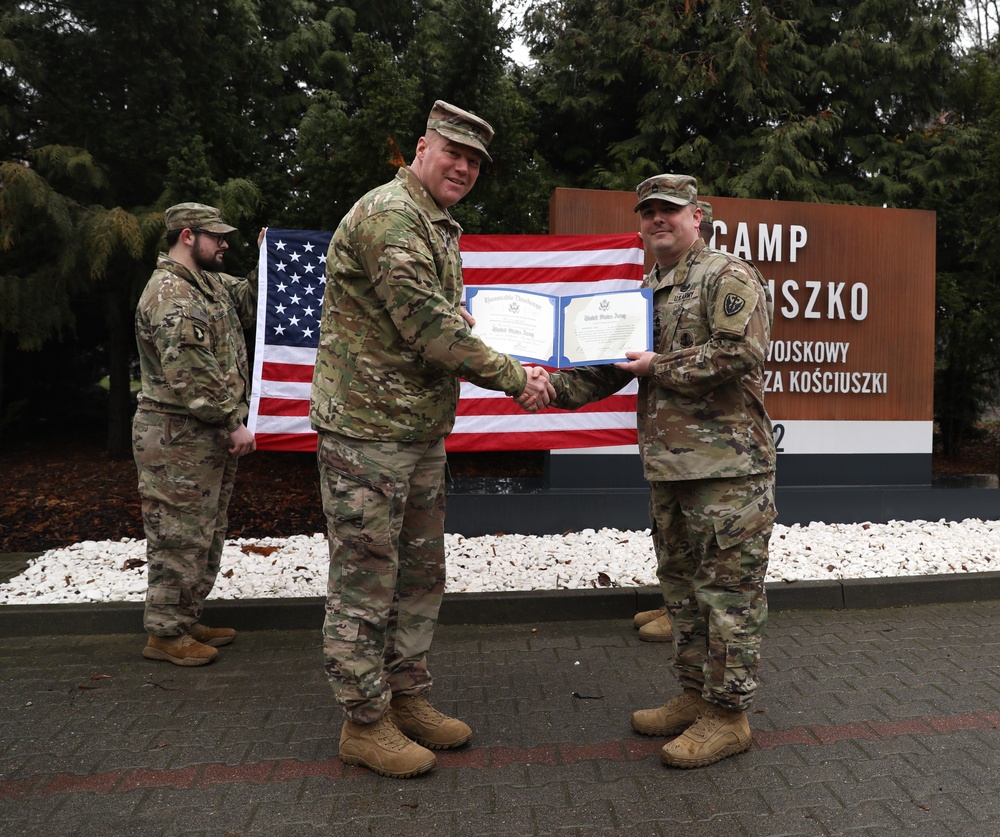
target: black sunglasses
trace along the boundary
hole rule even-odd
[[[192,231],[197,235],[204,235],[215,239],[217,243],[217,246],[221,247],[226,240],[226,234],[222,234],[208,231],[198,228],[193,228]]]

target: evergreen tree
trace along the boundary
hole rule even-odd
[[[21,181],[37,196],[22,207],[9,200],[17,223],[3,234],[0,280],[6,292],[0,306],[0,344],[8,353],[38,348],[45,340],[66,334],[73,326],[100,315],[108,335],[92,335],[107,355],[113,413],[108,448],[123,454],[128,448],[128,357],[133,351],[131,308],[154,263],[164,207],[179,200],[201,200],[222,206],[231,222],[248,232],[249,243],[236,241],[229,268],[247,268],[257,225],[265,218],[286,218],[294,147],[288,127],[296,123],[318,81],[345,74],[346,57],[334,47],[350,26],[352,16],[343,7],[301,0],[285,3],[230,0],[209,5],[189,0],[149,0],[140,4],[110,4],[97,0],[38,0],[8,4],[0,13],[0,123],[6,130],[0,139],[5,187],[26,165],[37,176]],[[32,292],[34,276],[51,262],[61,265],[59,305],[50,312],[41,310],[42,297]],[[58,213],[67,226],[30,228],[33,205]],[[33,246],[46,254],[43,261],[32,258]],[[137,230],[151,238],[137,246]]]
[[[936,212],[938,229],[937,266],[935,413],[945,454],[956,454],[974,434],[987,409],[996,405],[1000,390],[1000,342],[997,338],[997,324],[1000,320],[1000,147],[1000,68],[988,52],[977,51],[963,60],[948,97],[949,107],[921,133],[912,135],[906,144],[912,160],[920,161],[907,171],[911,187],[922,207]]]
[[[427,115],[436,99],[443,99],[480,115],[494,126],[497,135],[490,149],[496,164],[485,169],[471,195],[452,210],[467,232],[522,233],[544,230],[551,187],[536,151],[532,115],[514,69],[505,57],[513,35],[490,0],[444,0],[415,4],[404,1],[384,5],[384,13],[374,17],[366,4],[355,3],[358,29],[349,48],[353,70],[346,84],[317,90],[297,132],[299,169],[294,185],[301,226],[333,229],[357,198],[393,177],[397,168],[412,161],[417,139],[424,133]]]
[[[899,140],[923,126],[942,105],[962,5],[954,0],[863,0],[853,4],[708,0],[546,0],[532,4],[525,21],[537,66],[532,89],[545,124],[543,152],[569,185],[630,188],[643,176],[668,170],[693,173],[706,193],[743,197],[904,205],[908,195],[900,176]]]
[[[73,202],[52,189],[46,180],[28,162],[0,161],[0,406],[0,426],[12,419],[25,405],[23,399],[6,399],[6,361],[12,352],[38,351],[48,340],[68,335],[74,323],[70,302],[75,289],[79,256],[74,237],[75,209]]]

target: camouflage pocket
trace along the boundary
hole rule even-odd
[[[336,474],[336,479],[331,491],[328,508],[333,512],[328,517],[337,535],[346,541],[379,544],[387,543],[390,537],[390,498],[377,487],[355,476],[342,474]]]
[[[172,445],[184,439],[190,430],[191,420],[190,416],[175,414],[166,414],[164,418],[163,429],[163,436],[164,444],[168,446]]]
[[[371,487],[349,475],[333,471],[326,477],[330,480],[328,516],[334,523],[335,527],[340,535],[363,529],[364,523],[365,496],[371,491]]]
[[[158,586],[147,588],[146,599],[147,604],[152,606],[161,605],[177,605],[180,601],[180,589],[177,587]]]
[[[754,497],[750,502],[716,521],[714,528],[718,545],[723,549],[728,549],[738,545],[770,529],[777,515],[773,494],[773,488],[769,488],[764,494]]]

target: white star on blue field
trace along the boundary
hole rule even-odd
[[[318,231],[282,230],[268,233],[266,254],[267,260],[267,295],[263,302],[266,307],[265,340],[266,344],[296,347],[314,347],[318,344],[319,328],[325,285],[325,264],[331,233]]]

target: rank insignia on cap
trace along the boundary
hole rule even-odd
[[[427,123],[427,129],[436,131],[454,142],[472,147],[479,151],[487,161],[492,162],[492,159],[487,151],[487,147],[494,136],[494,131],[491,125],[481,118],[469,112],[441,100],[436,100]]]
[[[644,203],[651,200],[660,200],[678,206],[697,203],[697,187],[695,178],[687,175],[667,174],[659,174],[646,179],[636,187],[637,201],[633,211],[638,212]]]

